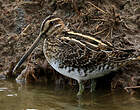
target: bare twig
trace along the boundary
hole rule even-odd
[[[19,5],[29,4],[32,5],[33,4],[34,5],[39,4],[39,2],[27,1],[23,1],[19,2]]]
[[[106,22],[108,20],[102,19],[91,19],[97,21],[101,21]]]
[[[30,24],[28,25],[27,25],[21,33],[20,35],[22,35],[26,34],[26,31],[30,28],[31,24]]]
[[[110,31],[110,38],[112,38],[113,32],[113,28],[111,28]]]
[[[131,30],[127,25],[125,22],[123,22],[124,26],[126,29],[131,31]]]
[[[101,33],[105,31],[106,30],[108,29],[106,28],[93,34],[94,35],[100,34]]]
[[[108,31],[107,36],[106,34],[105,39],[107,39],[111,33],[111,31]]]
[[[95,28],[97,31],[99,27],[103,25],[103,22],[102,22],[96,26]]]
[[[125,90],[130,89],[135,89],[140,88],[140,86],[133,86],[129,87],[126,87],[124,88]]]
[[[106,12],[92,3],[88,1],[87,3],[88,3],[100,11],[105,14],[108,14]]]

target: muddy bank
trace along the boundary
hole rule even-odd
[[[48,64],[45,60],[42,50],[43,41],[41,41],[40,45],[36,48],[30,57],[26,61],[16,72],[16,74],[12,74],[12,70],[16,63],[30,46],[33,42],[39,33],[41,23],[46,16],[53,14],[63,19],[68,28],[74,31],[83,33],[91,35],[99,39],[106,40],[113,45],[118,48],[125,49],[130,49],[135,50],[134,53],[136,55],[140,55],[140,0],[118,0],[113,1],[111,0],[75,0],[76,1],[70,0],[14,0],[12,1],[8,0],[0,1],[0,57],[0,72],[8,77],[17,77],[21,73],[27,73],[22,76],[27,78],[28,82],[40,81],[51,82],[64,86],[68,85],[75,88],[78,84],[74,80],[64,77],[53,70]],[[120,87],[125,89],[128,92],[133,93],[133,89],[129,89],[125,87],[130,87],[139,86],[140,74],[140,62],[135,62],[135,63],[128,65],[116,72],[102,78],[97,79],[97,88],[106,87],[112,88],[116,88]],[[89,87],[90,80],[84,83],[86,84],[88,89]],[[26,69],[23,71],[24,67]]]

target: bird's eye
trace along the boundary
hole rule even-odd
[[[50,26],[54,25],[54,22],[50,22]]]

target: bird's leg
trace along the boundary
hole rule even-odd
[[[79,90],[77,94],[77,96],[81,96],[84,90],[84,86],[81,81],[78,82],[79,86]]]
[[[91,87],[90,92],[94,92],[95,90],[96,84],[96,80],[95,79],[91,79]]]

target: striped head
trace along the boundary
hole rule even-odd
[[[60,33],[61,33],[61,32],[64,28],[65,26],[63,21],[61,21],[63,20],[52,15],[51,15],[47,17],[46,17],[42,23],[41,27],[40,32],[41,35],[45,35],[43,34],[47,35],[47,37],[51,36],[52,35],[56,35]]]
[[[13,73],[19,66],[20,68],[20,66],[26,59],[37,46],[38,46],[39,42],[42,38],[46,38],[46,39],[50,36],[60,34],[62,30],[63,30],[65,26],[63,21],[61,21],[63,20],[52,15],[51,15],[47,17],[46,17],[44,21],[42,22],[39,36],[38,36],[34,42],[31,46],[22,57],[13,70]]]

